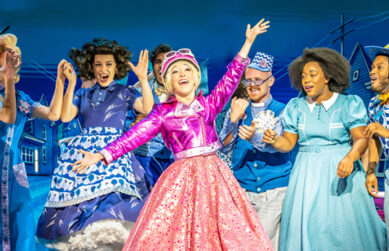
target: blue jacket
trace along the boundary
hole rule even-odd
[[[251,142],[237,137],[233,144],[234,144],[232,156],[232,169],[235,176],[244,189],[257,193],[262,192],[280,187],[284,187],[288,185],[292,165],[289,153],[282,153],[278,152],[271,146],[262,142],[259,145],[258,142]],[[266,100],[263,109],[264,111],[269,110],[273,112],[277,122],[276,126],[280,127],[280,131],[277,133],[282,133],[281,119],[280,118],[285,105],[274,100],[271,97]],[[250,101],[250,105],[246,108],[246,119],[241,123],[250,126],[253,119],[252,112],[252,106]],[[263,134],[256,132],[255,141],[262,141]]]

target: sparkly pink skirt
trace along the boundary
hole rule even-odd
[[[231,171],[215,154],[208,156],[197,156],[176,161],[163,172],[149,196],[125,245],[123,250],[251,250],[272,250],[271,244],[254,209],[251,205],[243,190]]]

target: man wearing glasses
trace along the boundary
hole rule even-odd
[[[250,100],[234,98],[231,103],[231,108],[227,113],[224,121],[223,128],[220,134],[220,138],[224,145],[223,152],[232,151],[232,170],[235,176],[241,185],[246,191],[247,195],[255,209],[272,243],[274,250],[278,250],[280,224],[282,205],[289,179],[289,176],[292,165],[289,153],[283,153],[277,152],[272,146],[262,142],[263,133],[266,129],[271,128],[276,131],[281,136],[283,132],[281,121],[281,116],[285,105],[274,100],[270,94],[270,90],[275,80],[272,74],[273,57],[258,51],[252,62],[245,71],[245,79],[242,81],[246,88]]]

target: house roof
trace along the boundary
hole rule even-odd
[[[25,140],[25,139],[30,141],[34,143],[43,144],[45,143],[45,141],[40,139],[25,132],[22,133],[21,141]]]
[[[352,65],[358,54],[358,52],[361,52],[363,57],[366,68],[370,70],[370,67],[372,63],[371,59],[369,58],[362,45],[358,42],[357,42],[351,55],[349,59],[350,65]]]

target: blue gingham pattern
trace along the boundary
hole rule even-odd
[[[248,67],[256,69],[262,71],[267,72],[272,71],[274,57],[265,53],[261,52],[257,52],[253,60],[249,65]]]
[[[369,114],[370,122],[378,122],[384,127],[389,130],[389,106],[385,105],[380,105],[381,101],[378,97],[378,95],[370,99],[368,111],[369,109]],[[383,149],[384,154],[387,159],[389,156],[389,138],[386,138],[380,137],[381,142]]]

